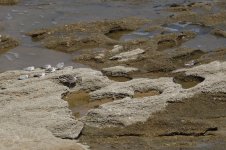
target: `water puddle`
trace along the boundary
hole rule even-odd
[[[162,26],[166,28],[164,29],[168,31],[166,32],[176,32],[191,31],[197,33],[199,35],[203,35],[208,33],[213,29],[209,27],[208,27],[198,24],[194,24],[190,22],[177,22],[175,23],[170,24],[166,25],[164,25]]]
[[[226,47],[226,38],[220,37],[215,36],[210,34],[205,34],[207,35],[199,35],[195,37],[195,38],[188,41],[182,44],[182,47],[184,47],[198,49],[202,49],[204,51],[208,52],[213,51],[217,49],[224,48]]]
[[[195,65],[197,63],[194,61],[198,59],[206,53],[200,50],[195,50],[189,53],[185,53],[187,54],[177,56],[172,58],[172,61],[179,65],[184,66],[186,63],[188,67],[189,66],[189,62],[192,64],[190,65],[191,67]]]
[[[191,76],[193,75],[188,76],[184,75],[181,75],[174,77],[173,81],[176,83],[181,85],[183,87],[181,88],[188,89],[194,87],[205,80],[205,78],[197,76]]]
[[[183,43],[181,47],[183,47],[195,49],[201,49],[201,50],[209,52],[217,49],[224,48],[226,47],[226,38],[216,36],[211,34],[211,32],[213,29],[212,27],[204,26],[199,24],[195,24],[187,22],[178,22],[176,23],[175,23],[167,25],[163,25],[168,32],[176,32],[191,31],[197,33],[197,36],[194,38],[184,43]]]
[[[38,67],[42,66],[46,64],[50,64],[54,66],[60,62],[64,62],[65,64],[65,66],[82,67],[88,67],[86,66],[78,63],[74,63],[72,60],[72,56],[68,54],[65,53],[52,50],[44,49],[46,48],[32,47],[20,46],[18,47],[13,49],[4,53],[5,54],[0,55],[0,62],[1,66],[0,68],[0,72],[7,70],[21,69],[26,67],[29,66],[33,66]]]
[[[171,48],[175,47],[177,44],[175,40],[171,39],[166,39],[168,40],[162,40],[158,42],[158,50],[160,51]]]
[[[177,22],[175,23],[163,25],[161,26],[163,27],[165,31],[163,33],[169,33],[178,32],[189,31],[197,33],[199,35],[204,35],[208,33],[213,29],[199,24],[194,24],[190,22]],[[128,41],[140,39],[148,39],[152,38],[156,35],[158,35],[162,33],[163,32],[160,30],[156,30],[149,32],[142,29],[138,29],[140,30],[132,31],[123,31],[113,32],[107,35],[110,37],[110,38],[121,41]],[[172,44],[172,41],[163,41],[168,44]],[[173,44],[175,44],[174,42],[173,40]]]
[[[90,97],[88,93],[84,91],[76,91],[78,92],[74,92],[70,93],[63,97],[63,99],[67,101],[69,105],[69,107],[72,111],[75,117],[78,118],[85,116],[90,109],[98,108],[100,105],[105,103],[112,102],[112,100],[110,99],[104,99],[100,100],[90,101]]]
[[[134,98],[140,98],[154,96],[159,95],[162,93],[160,91],[156,90],[150,90],[145,92],[135,91],[134,96]]]
[[[109,79],[117,82],[126,82],[132,80],[132,78],[128,77],[119,77],[115,76],[117,77],[112,76],[108,76]]]
[[[211,14],[216,13],[217,13],[221,12],[221,8],[219,6],[215,5],[212,6],[208,8],[210,9],[199,8],[201,7],[196,7],[192,8],[192,11],[198,14],[208,15],[206,14],[210,13],[209,14],[213,13]]]
[[[132,31],[121,31],[108,34],[107,36],[111,38],[116,40],[125,42],[130,41],[142,39],[149,39],[156,35],[157,35],[161,33],[161,31],[153,31],[151,32],[145,31],[142,29],[138,29],[140,30]]]
[[[125,30],[120,30],[116,31],[112,32],[114,31],[112,31],[106,34],[106,36],[107,36],[112,39],[117,40],[121,40],[121,39],[123,36],[128,34],[132,32],[133,31]]]

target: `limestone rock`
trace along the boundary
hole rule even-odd
[[[70,88],[74,87],[76,84],[77,78],[71,75],[63,75],[59,77],[59,79],[60,83],[61,83],[66,86]]]
[[[184,99],[193,97],[195,94],[206,93],[213,93],[226,92],[226,81],[225,77],[226,69],[226,62],[215,61],[211,63],[204,65],[197,66],[192,68],[181,69],[173,72],[185,72],[186,75],[199,76],[205,79],[204,81],[193,87],[188,89],[183,89],[180,85],[173,82],[172,78],[146,79],[135,79],[127,82],[119,83],[113,83],[106,87],[96,91],[89,94],[93,100],[98,99],[113,97],[119,98],[119,100],[115,100],[114,102],[101,105],[100,107],[96,109],[90,110],[87,116],[82,119],[86,124],[90,126],[97,127],[121,126],[125,126],[133,124],[139,122],[143,122],[147,120],[154,113],[163,109],[167,106],[168,102],[181,101]],[[132,98],[135,91],[140,90],[141,92],[149,89],[156,89],[162,92],[160,95],[146,97],[136,98]]]
[[[102,71],[105,75],[112,76],[128,76],[129,73],[134,72],[139,70],[136,68],[131,67],[119,66],[114,66],[116,67],[103,68]]]
[[[116,60],[120,62],[123,62],[131,60],[136,60],[140,54],[146,53],[145,52],[145,51],[139,48],[131,51],[121,53],[110,58],[110,60]]]
[[[60,150],[64,149],[77,150],[82,150],[86,148],[75,141],[69,140],[65,140],[54,137],[51,133],[51,132],[43,128],[39,128],[39,127],[35,128],[21,125],[11,122],[7,122],[5,123],[1,123],[0,126],[1,126],[0,133],[1,142],[0,143],[0,149],[5,150],[23,150],[27,149],[38,150]]]
[[[101,72],[86,68],[74,69],[70,67],[66,67],[62,70],[58,70],[54,73],[48,74],[43,78],[37,78],[32,76],[43,73],[43,69],[36,69],[32,72],[28,72],[23,70],[17,71],[8,71],[0,74],[0,122],[1,127],[0,131],[2,139],[0,146],[0,149],[6,149],[6,143],[11,143],[12,147],[8,147],[8,149],[68,149],[83,149],[74,141],[62,139],[76,139],[83,128],[83,123],[75,119],[68,107],[68,103],[62,99],[62,94],[70,90],[68,87],[55,81],[60,77],[70,75],[70,77],[77,77],[83,80],[75,87],[78,88],[88,88],[103,87],[107,84],[112,82],[103,76]],[[18,76],[26,75],[27,74],[30,78],[26,80],[18,80]],[[85,77],[88,80],[84,80]]]

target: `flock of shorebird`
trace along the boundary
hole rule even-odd
[[[54,67],[49,64],[47,64],[41,67],[41,69],[44,69],[45,71],[45,72],[34,74],[33,77],[38,77],[40,78],[45,76],[47,72],[48,73],[52,73],[56,71],[57,70],[62,70],[64,67],[64,63],[62,62],[60,63],[59,63]],[[18,80],[24,80],[29,78],[29,76],[30,75],[27,74],[19,76]],[[27,71],[31,72],[29,71],[34,71],[35,69],[35,67],[34,66],[30,66],[28,67],[27,67],[22,70]]]

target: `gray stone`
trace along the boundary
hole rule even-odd
[[[120,62],[123,62],[131,60],[136,60],[139,56],[141,54],[145,53],[145,51],[139,48],[131,51],[121,53],[114,56],[109,59],[112,60],[116,60]]]
[[[136,68],[131,67],[119,66],[114,66],[116,67],[103,68],[102,71],[105,75],[112,76],[128,76],[128,74],[139,70]]]
[[[60,82],[61,83],[66,86],[70,88],[73,88],[76,84],[77,78],[71,75],[61,75],[63,76],[59,76],[59,78],[58,78]]]

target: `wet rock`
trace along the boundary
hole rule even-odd
[[[35,31],[31,32],[29,32],[25,35],[31,36],[33,39],[38,40],[42,39],[47,35],[51,34],[51,32],[50,32],[46,29],[43,29]]]
[[[105,62],[104,61],[105,54],[101,53],[102,54],[99,54],[93,58],[98,62],[101,63]]]
[[[6,36],[0,35],[0,53],[2,49],[3,50],[7,50],[11,48],[13,48],[19,45],[19,42],[16,40],[10,37]]]
[[[72,87],[76,86],[76,84],[77,78],[71,75],[61,75],[63,76],[59,76],[59,79],[60,83],[61,83],[66,86],[70,88],[74,88]]]
[[[139,56],[140,54],[144,54],[145,52],[145,51],[139,48],[131,51],[121,53],[110,58],[110,60],[116,60],[120,62],[123,62],[131,60],[136,60]]]
[[[106,47],[107,49],[110,46],[118,44],[118,41],[107,36],[109,33],[113,33],[126,30],[134,30],[145,23],[149,21],[148,20],[136,18],[123,18],[125,19],[111,20],[99,21],[88,23],[79,23],[75,24],[67,25],[60,27],[45,29],[38,30],[27,33],[27,35],[28,35],[34,38],[34,39],[43,40],[44,45],[48,48],[64,51],[69,52],[78,50],[84,48]]]
[[[18,0],[0,0],[0,5],[13,5],[18,3],[20,1]]]
[[[216,29],[212,31],[213,34],[217,36],[225,37],[226,39],[226,31],[220,29]]]
[[[104,68],[103,67],[102,71],[105,75],[110,76],[128,76],[128,74],[134,72],[138,71],[138,69],[136,68],[131,67],[119,66],[114,66],[116,67]]]
[[[191,11],[196,8],[198,9],[209,10],[212,8],[212,3],[210,2],[190,2],[192,3],[179,4],[175,3],[170,5],[169,8],[167,8],[168,11],[177,12]]]

